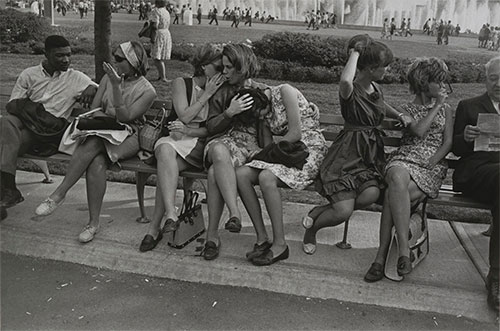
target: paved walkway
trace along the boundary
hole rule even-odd
[[[68,195],[64,204],[54,214],[43,219],[34,218],[34,208],[61,182],[62,177],[55,176],[55,183],[51,185],[40,184],[42,174],[19,171],[17,179],[19,187],[25,198],[24,202],[8,210],[10,215],[0,225],[1,250],[5,252],[71,262],[121,271],[195,282],[248,287],[284,293],[414,310],[435,312],[467,317],[486,322],[495,321],[495,316],[487,307],[484,280],[487,269],[488,239],[480,234],[488,225],[449,223],[445,221],[429,220],[430,238],[430,255],[402,282],[394,282],[386,279],[370,285],[362,280],[376,253],[378,237],[379,212],[355,212],[350,225],[350,242],[354,248],[342,250],[333,245],[341,239],[343,228],[326,229],[318,234],[318,251],[311,257],[300,250],[303,231],[299,220],[312,206],[287,202],[284,207],[286,235],[291,252],[289,259],[268,267],[255,267],[244,259],[245,252],[252,247],[255,239],[253,229],[245,213],[242,233],[233,234],[221,229],[221,255],[215,261],[204,261],[195,251],[196,241],[180,250],[169,247],[165,238],[154,251],[140,253],[138,247],[149,225],[135,222],[138,212],[135,187],[129,184],[109,183],[102,212],[101,229],[93,242],[83,245],[77,241],[78,234],[88,220],[84,179],[80,180]],[[146,210],[151,216],[154,206],[154,187],[146,187]],[[182,197],[177,194],[179,204]]]

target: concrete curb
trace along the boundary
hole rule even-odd
[[[141,253],[130,245],[97,238],[90,244],[82,245],[76,241],[74,234],[63,235],[56,238],[44,235],[34,229],[29,230],[9,225],[2,225],[1,250],[10,253],[63,261],[120,271],[174,279],[186,281],[235,286],[242,286],[282,293],[365,304],[370,304],[411,310],[426,311],[467,317],[484,322],[492,322],[492,315],[486,307],[484,294],[461,288],[444,288],[431,284],[411,283],[407,280],[403,283],[396,283],[387,280],[371,284],[365,283],[360,275],[355,276],[351,273],[333,273],[329,269],[305,268],[298,264],[282,262],[271,267],[256,268],[239,257],[221,257],[214,261],[205,261],[200,257],[168,252],[168,249]]]

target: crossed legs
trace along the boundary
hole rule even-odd
[[[227,205],[230,217],[235,217],[241,220],[241,215],[237,205],[237,183],[235,169],[232,163],[231,154],[228,148],[222,143],[216,143],[208,150],[208,161],[212,163],[208,171],[207,182],[208,180],[208,188],[207,197],[209,222],[207,232],[207,241],[211,241],[217,244],[219,241],[218,229],[221,216],[223,211],[224,203]]]

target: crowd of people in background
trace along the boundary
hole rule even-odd
[[[305,23],[307,26],[307,30],[311,29],[314,30],[319,30],[321,26],[321,28],[337,28],[337,17],[335,13],[331,13],[327,11],[323,11],[317,10],[316,13],[313,9],[312,11],[306,11],[305,15]]]

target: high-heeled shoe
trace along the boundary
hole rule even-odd
[[[287,245],[286,248],[282,253],[275,257],[274,258],[272,250],[268,250],[267,252],[260,256],[256,257],[252,259],[252,263],[257,266],[264,266],[271,265],[281,260],[283,260],[288,259],[289,255],[289,248]]]

